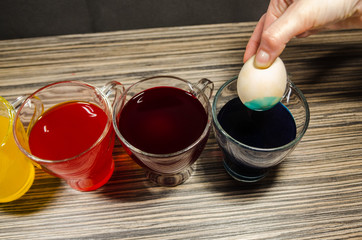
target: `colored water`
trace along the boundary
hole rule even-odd
[[[119,126],[120,131],[124,138],[131,144],[137,148],[149,153],[160,154],[165,154],[179,151],[189,146],[193,143],[202,135],[207,123],[207,115],[202,105],[195,96],[188,92],[174,87],[156,87],[144,91],[138,94],[128,101],[120,113]]]
[[[263,111],[253,111],[244,106],[238,97],[231,100],[223,106],[218,115],[218,120],[223,129],[232,137],[239,142],[252,147],[267,149],[280,147],[294,140],[296,136],[296,127],[294,119],[290,112],[283,104],[279,103],[269,110]],[[237,180],[248,181],[256,181],[264,177],[268,170],[268,168],[257,167],[247,163],[249,159],[242,159],[248,157],[253,156],[255,151],[247,147],[240,146],[232,151],[223,139],[219,144],[224,154],[224,165],[227,172]],[[267,151],[258,151],[258,155],[261,159],[271,159],[280,155],[282,150],[269,152]],[[216,136],[222,136],[218,134]]]
[[[283,104],[279,103],[269,110],[263,111],[253,111],[244,106],[238,98],[235,98],[228,102],[220,111],[218,115],[218,120],[220,124],[227,133],[240,142],[253,147],[264,148],[274,148],[282,146],[294,140],[296,136],[296,125],[293,117],[287,108]]]
[[[0,145],[2,140],[4,140],[3,144],[0,147],[0,202],[7,202],[12,201],[22,196],[29,189],[33,182],[35,173],[34,167],[30,160],[20,151],[15,142],[11,125],[12,123],[9,118],[0,115]],[[19,126],[19,134],[21,137],[25,137],[25,132],[22,126]],[[9,132],[9,125],[10,124],[11,129]]]
[[[69,185],[75,189],[82,191],[90,191],[98,188],[107,182],[113,173],[114,165],[112,158],[112,153],[114,141],[114,132],[112,127],[107,133],[101,141],[98,141],[106,127],[108,117],[104,111],[96,105],[85,102],[65,102],[54,107],[46,111],[37,121],[31,130],[29,138],[29,145],[31,153],[36,157],[47,160],[59,160],[70,159],[66,161],[43,162],[42,166],[45,170],[54,175],[65,179]]]
[[[29,140],[29,144],[32,154],[40,158],[50,160],[61,160],[76,156],[91,147],[101,135],[107,123],[107,116],[103,110],[92,104],[84,102],[68,102],[56,106],[50,109],[41,116],[33,127],[30,134]]]

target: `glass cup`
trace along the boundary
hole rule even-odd
[[[35,172],[34,167],[30,159],[23,155],[22,153],[16,145],[13,134],[13,124],[15,111],[12,105],[7,102],[4,98],[0,97],[0,203],[9,202],[17,199],[24,195],[30,188],[34,180]],[[26,138],[24,129],[22,125],[18,124],[16,127],[22,141]]]
[[[113,124],[117,135],[126,151],[134,161],[140,165],[146,171],[146,176],[150,181],[162,186],[175,186],[183,183],[190,177],[194,170],[193,165],[203,150],[208,138],[212,119],[211,114],[211,107],[209,102],[214,86],[210,80],[204,79],[200,80],[197,84],[193,84],[185,80],[171,76],[156,76],[139,81],[128,88],[124,93],[121,98],[117,99],[114,108]],[[120,121],[122,113],[128,103],[136,97],[140,96],[151,89],[161,88],[159,87],[174,88],[185,91],[194,98],[196,98],[197,102],[202,105],[196,113],[205,112],[205,125],[198,129],[200,134],[196,135],[196,140],[192,140],[190,144],[180,149],[171,152],[157,153],[151,151],[154,149],[145,149],[137,147],[130,143],[130,139],[126,137],[122,129],[128,126],[120,125]],[[170,120],[165,114],[166,110],[163,109],[157,113],[157,117],[148,118],[146,119],[142,118],[140,125],[144,130],[140,130],[139,138],[146,139],[151,135],[161,136],[161,140],[149,141],[145,144],[157,144],[164,146],[159,142],[168,141],[173,143],[167,145],[172,147],[181,142],[179,135],[174,133],[171,126],[179,119]],[[174,103],[179,101],[172,96],[162,100],[163,103],[170,104],[165,108],[176,109]],[[149,124],[156,124],[151,129],[147,129]],[[184,114],[190,117],[196,116],[188,113]],[[156,108],[160,108],[160,102],[157,103]],[[203,119],[194,119],[200,123]],[[184,129],[186,123],[180,123]],[[164,93],[156,96],[165,97]],[[187,131],[193,126],[187,126]],[[152,101],[148,98],[145,102]],[[140,97],[139,102],[144,101]],[[161,134],[166,133],[168,137]]]
[[[248,182],[258,181],[264,177],[272,167],[277,165],[281,162],[293,151],[304,135],[308,127],[310,115],[307,101],[300,90],[288,79],[286,92],[281,102],[291,114],[294,119],[296,127],[296,137],[291,141],[281,146],[270,148],[263,148],[250,146],[233,138],[221,125],[218,118],[219,111],[232,99],[238,98],[237,89],[237,77],[234,77],[221,86],[216,94],[212,105],[213,127],[218,144],[223,153],[223,163],[226,170],[230,176],[239,181]]]
[[[123,86],[117,82],[110,82],[100,89],[86,83],[79,81],[63,81],[50,84],[36,91],[28,97],[20,97],[19,104],[14,121],[16,125],[22,124],[27,134],[27,141],[21,141],[22,135],[18,128],[14,129],[15,140],[20,150],[28,157],[40,165],[43,170],[57,177],[64,179],[71,188],[81,191],[89,191],[94,190],[104,185],[110,178],[114,169],[114,162],[112,158],[115,136],[112,124],[112,107],[108,99],[114,91],[116,96],[123,92]],[[82,134],[75,132],[79,129],[70,130],[71,125],[75,122],[79,122],[79,126],[88,126],[88,119],[77,115],[86,111],[90,114],[86,116],[95,119],[103,118],[103,125],[92,125],[89,134],[96,131],[100,134],[90,138],[84,130]],[[41,134],[34,130],[37,129],[37,124],[43,119],[47,119],[48,123],[44,124],[40,129],[44,128],[44,133]],[[80,111],[80,108],[70,111],[69,105],[74,104],[81,103],[84,110]],[[54,114],[56,111],[63,114],[55,118],[50,118],[50,113]],[[38,145],[29,140],[39,138],[42,145]],[[65,126],[62,122],[65,115],[70,116],[66,118],[69,125]],[[44,145],[51,141],[55,142],[51,147]],[[68,106],[67,110],[59,112],[64,106]],[[57,127],[63,126],[63,130],[54,130]],[[57,157],[49,156],[55,152],[58,154]],[[46,149],[53,149],[45,154]],[[49,131],[49,126],[53,126]],[[32,131],[36,132],[32,136]],[[36,149],[36,155],[33,154]],[[96,140],[88,140],[87,138]],[[46,141],[40,139],[46,139]]]

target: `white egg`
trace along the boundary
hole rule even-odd
[[[271,108],[279,102],[283,96],[287,85],[287,74],[285,66],[282,60],[278,57],[274,62],[269,68],[259,68],[255,67],[254,63],[255,55],[244,64],[239,74],[237,82],[237,89],[238,95],[243,104],[249,108],[253,110],[259,111],[263,111]]]

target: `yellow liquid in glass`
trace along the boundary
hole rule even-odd
[[[33,165],[30,159],[29,159],[20,151],[15,142],[11,125],[10,126],[10,132],[9,129],[9,125],[13,122],[8,118],[0,115],[0,185],[0,202],[9,202],[15,200],[19,198],[26,193],[31,186],[34,180],[35,170]],[[25,132],[22,126],[18,126],[19,129],[23,134],[24,141],[26,138]]]

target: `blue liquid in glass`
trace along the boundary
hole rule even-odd
[[[243,105],[238,96],[225,104],[219,112],[217,117],[220,124],[225,131],[236,140],[248,146],[267,149],[279,147],[289,143],[295,139],[296,135],[296,127],[294,119],[290,112],[283,104],[279,103],[269,110],[263,111],[253,111]],[[242,164],[242,160],[235,159],[226,147],[221,145],[224,155],[224,164],[227,171],[235,178],[247,181],[255,181],[263,177],[269,169]],[[274,153],[268,152],[269,156]],[[279,154],[277,151],[275,154]]]

